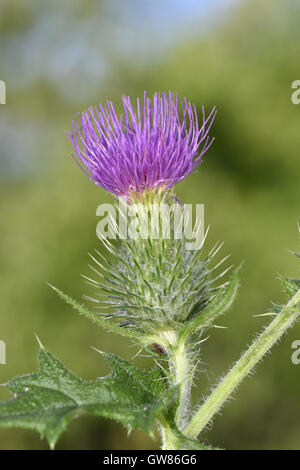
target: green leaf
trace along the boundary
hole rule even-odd
[[[62,291],[55,287],[50,284],[48,284],[65,302],[69,304],[82,315],[105,329],[109,331],[117,334],[135,339],[141,339],[142,334],[127,328],[119,326],[112,322],[104,318],[100,315],[89,310],[84,306],[70,296],[66,294]]]
[[[280,276],[280,279],[283,287],[286,292],[289,296],[293,296],[297,291],[300,287],[300,280],[289,278],[285,278]]]
[[[294,296],[300,287],[300,280],[298,279],[289,278],[285,278],[279,274],[279,278],[283,287],[285,291],[290,297]],[[300,252],[296,252],[294,251],[288,250],[291,254],[295,255],[300,258]],[[300,226],[298,222],[298,226],[299,238],[300,240]]]
[[[180,451],[181,450],[222,450],[217,448],[212,448],[212,447],[202,443],[199,441],[195,439],[190,438],[186,436],[177,429],[173,429],[173,431],[177,438],[178,438]]]
[[[212,447],[197,440],[187,436],[180,431],[176,425],[175,420],[170,419],[167,423],[163,421],[161,422],[163,433],[162,431],[163,441],[163,449],[166,450],[170,449],[189,450],[220,450],[222,449]]]
[[[7,385],[13,397],[10,401],[0,403],[0,427],[19,427],[36,430],[47,439],[52,449],[55,445],[57,440],[71,419],[85,412],[117,420],[131,430],[138,427],[148,433],[152,431],[155,421],[160,415],[170,414],[176,405],[178,394],[177,388],[165,390],[164,378],[157,369],[147,372],[136,369],[131,363],[111,354],[104,354],[112,369],[110,376],[91,381],[86,381],[74,375],[58,360],[50,353],[42,348],[39,355],[40,372],[12,379]]]
[[[133,384],[144,389],[148,393],[152,394],[159,398],[167,390],[165,378],[162,371],[161,367],[156,367],[148,372],[137,369],[133,364],[126,360],[114,354],[110,353],[100,352],[105,358],[114,374],[120,379],[129,380],[127,379],[131,378],[131,384],[133,387]]]
[[[229,282],[216,296],[210,304],[206,307],[204,311],[197,316],[186,324],[186,325],[182,330],[182,335],[185,337],[202,328],[210,327],[216,319],[230,308],[236,298],[238,290],[240,283],[240,273],[242,265],[240,265],[233,273]]]

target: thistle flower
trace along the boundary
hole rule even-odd
[[[196,169],[200,163],[203,156],[213,142],[208,134],[216,113],[214,106],[207,118],[202,108],[203,120],[199,126],[195,107],[185,99],[181,104],[182,112],[181,120],[177,96],[169,91],[169,95],[154,93],[152,100],[144,93],[144,104],[137,98],[137,112],[135,112],[129,97],[122,96],[124,112],[118,119],[113,104],[108,100],[104,108],[101,104],[98,109],[91,106],[88,110],[78,114],[72,124],[72,132],[67,134],[75,149],[74,159],[85,174],[96,184],[118,196],[128,196],[132,193],[142,194],[146,189],[160,188],[169,189],[182,180]]]
[[[155,217],[148,203],[156,202],[174,203],[174,196],[168,191],[196,169],[214,140],[208,135],[217,111],[214,106],[207,118],[202,106],[202,124],[198,123],[196,109],[185,98],[179,106],[176,93],[165,94],[155,93],[151,99],[144,93],[143,104],[138,98],[135,112],[129,97],[123,96],[123,115],[118,119],[111,100],[97,109],[92,107],[77,116],[73,122],[71,133],[67,134],[75,149],[74,159],[86,175],[96,184],[132,203],[140,199],[147,208],[146,217]],[[209,266],[217,251],[213,249],[206,259],[200,260],[201,247],[193,254],[186,250],[185,239],[177,240],[174,234],[175,224],[172,218],[170,237],[164,240],[161,236],[154,240],[150,237],[123,240],[119,247],[111,245],[107,239],[102,240],[116,260],[100,260],[92,255],[93,262],[106,272],[105,280],[95,267],[91,267],[100,279],[87,279],[97,291],[96,297],[86,297],[100,306],[102,316],[117,318],[125,328],[136,330],[145,334],[169,331],[192,320],[204,310],[216,294],[216,288],[212,285],[220,276],[212,277],[214,268]],[[143,220],[144,212],[139,211],[139,219]],[[161,214],[158,225],[162,225]]]

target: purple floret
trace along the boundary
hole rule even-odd
[[[209,131],[216,114],[215,106],[206,119],[203,106],[202,108],[203,120],[199,127],[195,106],[190,104],[186,99],[181,103],[182,117],[178,108],[177,96],[170,92],[167,94],[154,93],[152,100],[144,94],[144,103],[137,99],[136,112],[127,96],[122,96],[124,114],[118,119],[111,100],[107,102],[104,108],[101,104],[98,108],[91,106],[88,110],[78,114],[72,124],[72,132],[67,134],[74,147],[76,155],[71,155],[83,171],[94,183],[119,196],[128,196],[131,191],[140,192],[157,187],[171,188],[195,170],[200,163],[202,157],[215,139],[209,137]]]

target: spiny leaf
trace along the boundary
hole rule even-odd
[[[53,447],[71,419],[85,412],[117,420],[130,430],[139,427],[148,433],[152,431],[155,420],[162,414],[169,414],[174,408],[177,402],[178,392],[177,388],[169,389],[158,398],[157,382],[159,375],[158,371],[142,372],[126,361],[113,355],[105,355],[113,370],[113,375],[92,381],[85,381],[71,373],[65,366],[45,349],[41,349],[39,354],[40,366],[40,372],[12,379],[7,385],[13,397],[10,401],[0,403],[0,427],[19,427],[36,430],[49,441],[50,446]]]
[[[288,250],[291,254],[296,256],[299,257],[300,257],[300,252],[299,252]]]
[[[279,274],[279,278],[285,291],[291,297],[295,294],[300,287],[300,280],[298,279],[289,278],[285,278]],[[300,258],[300,252],[297,252],[288,250],[291,254],[295,255]],[[298,222],[298,226],[299,238],[300,240],[300,226]]]
[[[157,397],[161,396],[166,390],[166,383],[161,367],[156,367],[148,372],[142,371],[134,367],[132,363],[114,354],[102,352],[102,354],[110,366],[112,370],[114,375],[120,378],[124,377],[125,378],[132,377],[132,383],[136,384],[140,387],[145,389],[148,393],[152,394]]]
[[[178,447],[182,450],[220,450],[218,449],[212,449],[212,447],[206,445],[194,439],[188,438],[189,437],[183,435],[180,431],[177,430],[178,434],[178,438],[180,442],[180,447]]]
[[[181,450],[222,450],[218,448],[214,448],[203,443],[195,439],[189,437],[183,434],[183,432],[178,429],[174,421],[170,420],[168,425],[173,434],[177,441],[177,448]]]
[[[297,291],[300,287],[300,280],[289,278],[285,278],[281,276],[280,275],[280,279],[283,287],[286,292],[289,296],[293,296]]]
[[[212,325],[216,318],[220,316],[230,308],[236,298],[240,282],[240,274],[241,266],[239,266],[233,273],[229,282],[224,289],[222,289],[204,311],[196,317],[187,323],[187,324],[182,330],[182,334],[186,337],[201,328],[205,328]]]
[[[136,339],[140,339],[141,334],[129,329],[121,327],[105,319],[100,315],[90,311],[85,306],[81,304],[70,296],[66,294],[62,291],[55,287],[50,284],[49,285],[65,302],[69,304],[82,315],[86,317],[92,321],[92,322],[96,323],[105,329],[120,335]]]

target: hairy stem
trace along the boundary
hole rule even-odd
[[[184,434],[191,438],[196,438],[198,435],[227,400],[234,390],[260,360],[264,355],[276,342],[288,328],[292,326],[300,313],[300,288],[286,305],[281,310],[274,320],[270,323],[237,362],[211,394],[191,420],[188,425],[184,428]]]
[[[180,448],[180,441],[178,438],[174,433],[170,426],[166,420],[162,418],[161,420],[160,418],[160,427],[162,439],[162,450],[179,450]]]
[[[176,347],[172,356],[171,371],[173,368],[174,380],[174,384],[179,386],[179,402],[175,417],[175,421],[178,428],[181,430],[184,424],[183,422],[185,414],[189,405],[190,395],[191,379],[192,381],[191,365],[189,360],[185,342],[180,341]]]

